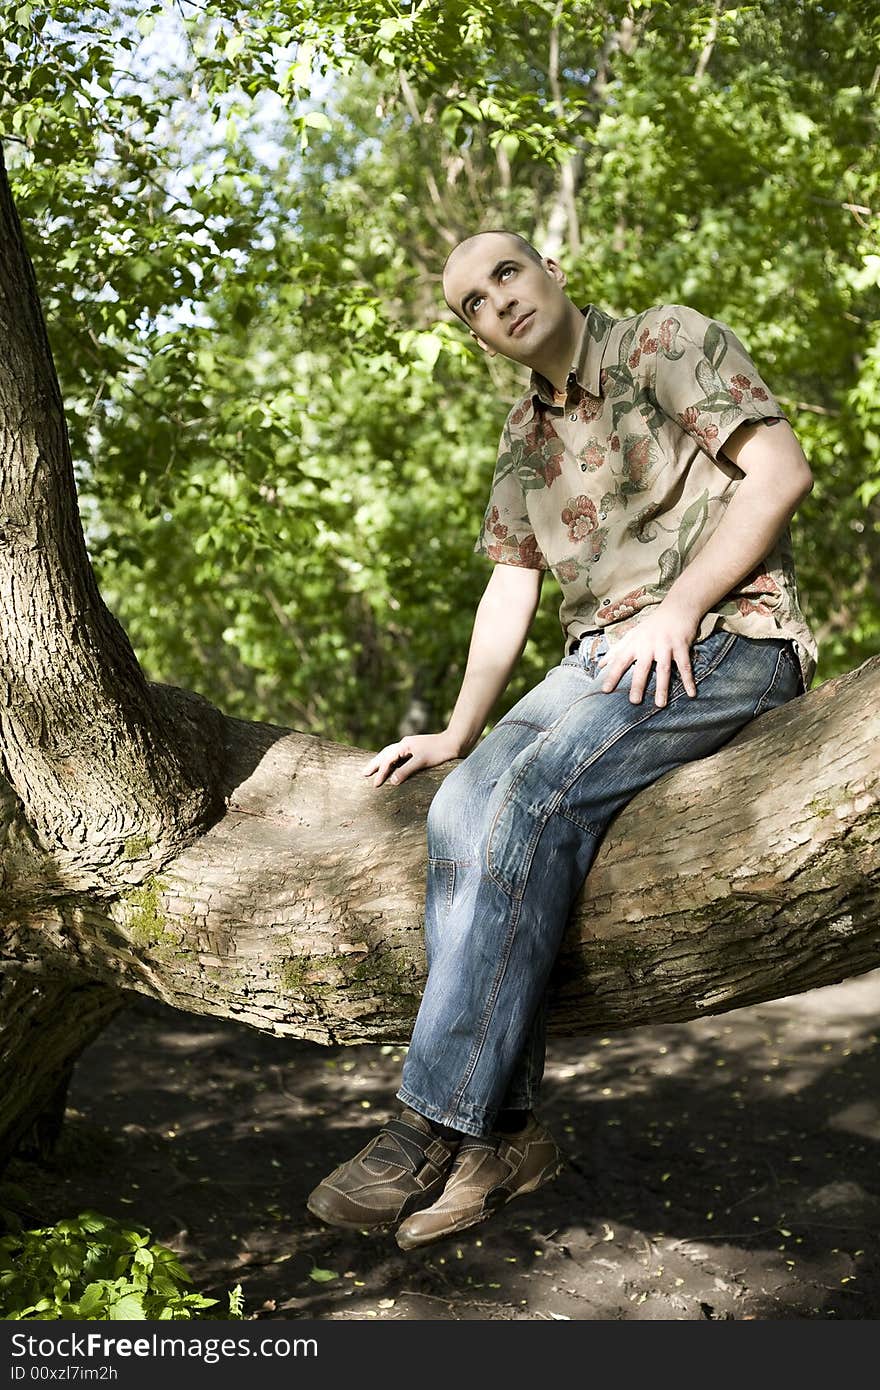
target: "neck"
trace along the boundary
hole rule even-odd
[[[536,371],[542,375],[560,392],[565,390],[569,371],[580,343],[584,325],[584,318],[577,306],[569,299],[567,314],[557,333],[546,343],[542,345],[542,350],[529,365]]]

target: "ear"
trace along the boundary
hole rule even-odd
[[[497,350],[491,347],[472,330],[471,329],[470,335],[483,351],[491,357],[498,355]]]
[[[567,284],[567,275],[559,263],[550,257],[544,259],[544,265],[548,272],[557,282],[562,288]]]

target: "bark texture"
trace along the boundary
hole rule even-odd
[[[204,699],[161,687],[149,687],[123,629],[102,602],[89,561],[78,513],[75,482],[61,400],[33,274],[0,156],[0,768],[20,799],[31,833],[19,845],[20,862],[33,845],[52,856],[51,873],[42,853],[33,861],[36,872],[70,888],[107,889],[107,874],[123,856],[132,874],[148,875],[220,814],[216,749],[220,715]]]
[[[75,1058],[100,1033],[114,1013],[123,1006],[124,998],[119,991],[93,982],[71,984],[65,980],[26,975],[18,980],[0,974],[0,1169],[23,1141],[28,1150],[44,1157],[51,1150],[61,1126],[67,1087]]]

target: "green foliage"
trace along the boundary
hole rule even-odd
[[[439,287],[444,258],[456,238],[478,227],[510,225],[565,262],[573,296],[623,315],[662,301],[687,302],[735,328],[789,412],[817,479],[793,526],[802,600],[820,636],[820,680],[876,652],[880,627],[880,178],[875,8],[854,0],[830,9],[807,0],[722,9],[712,0],[608,8],[581,0],[328,3],[324,0],[206,0],[198,7],[114,0],[88,5],[0,3],[0,128],[59,367],[89,548],[105,599],[125,626],[149,677],[198,690],[228,711],[375,747],[406,722],[436,727],[447,717],[461,676],[474,607],[490,569],[472,554],[504,413],[523,381],[509,364],[486,362],[445,307]],[[508,701],[559,656],[552,580]]]
[[[188,1277],[173,1251],[150,1240],[150,1232],[140,1227],[125,1227],[109,1217],[87,1210],[74,1219],[60,1221],[54,1226],[23,1231],[0,1238],[0,1319],[13,1320],[189,1320],[219,1315],[206,1313],[219,1301],[187,1290]],[[228,1311],[218,1316],[234,1319],[244,1316],[240,1285],[228,1294]]]

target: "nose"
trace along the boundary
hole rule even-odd
[[[504,285],[499,285],[493,288],[493,306],[498,317],[502,318],[517,306],[517,300],[514,294]]]

